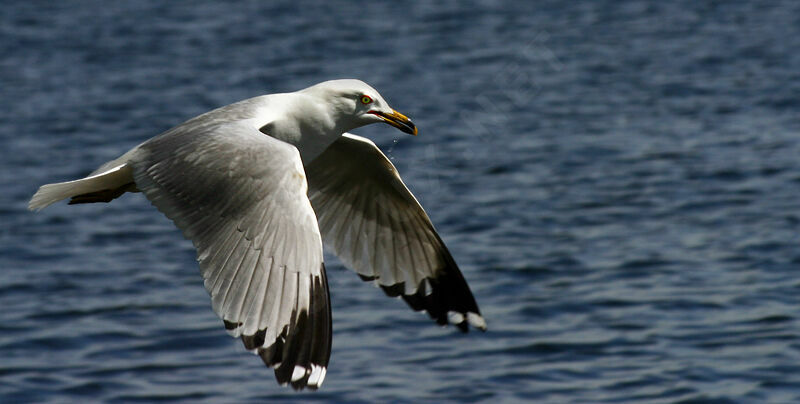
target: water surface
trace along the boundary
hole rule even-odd
[[[800,187],[800,3],[794,2],[524,2],[439,2],[430,5],[270,2],[6,2],[0,10],[0,221],[0,402],[259,402],[268,401],[385,402],[789,402],[800,401],[800,287],[798,238]],[[27,201],[40,184],[77,178],[149,137],[209,109],[259,94],[295,90],[326,79],[357,77],[375,86],[394,107],[413,118],[421,130],[416,139],[378,124],[356,131],[383,146],[426,209],[467,277],[490,327],[488,332],[462,335],[451,328],[441,328],[360,280],[331,257],[328,266],[334,317],[333,353],[327,378],[321,391],[299,393],[277,386],[271,372],[225,333],[211,309],[188,241],[140,195],[128,195],[108,205],[54,206],[36,215],[25,211]]]

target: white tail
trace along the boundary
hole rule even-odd
[[[123,164],[98,174],[74,181],[42,185],[39,189],[33,196],[28,205],[28,209],[38,211],[54,203],[67,198],[89,193],[116,189],[133,182],[131,169],[127,164]]]

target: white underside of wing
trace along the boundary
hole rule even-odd
[[[403,182],[390,162],[370,140],[350,134],[345,134],[307,168],[311,185],[309,194],[317,213],[325,244],[331,247],[339,258],[363,276],[375,278],[378,284],[388,286],[403,283],[406,294],[414,294],[425,278],[432,277],[442,263],[438,262],[435,231],[427,215]]]
[[[455,262],[434,228],[427,214],[403,182],[393,165],[373,142],[359,136],[344,134],[306,168],[309,184],[309,197],[318,217],[323,240],[343,262],[366,279],[371,279],[391,296],[401,295],[413,309],[427,311],[439,324],[455,323],[465,332],[468,323],[482,330],[486,327],[470,290]]]

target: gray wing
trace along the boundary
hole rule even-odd
[[[223,320],[226,328],[235,336],[240,336],[246,348],[260,355],[267,366],[273,367],[280,384],[291,383],[294,388],[317,388],[324,378],[331,348],[331,325],[328,287],[323,262],[322,245],[316,218],[306,194],[307,185],[299,153],[293,146],[264,135],[245,121],[231,123],[178,127],[141,144],[129,161],[136,185],[156,207],[172,220],[195,245],[205,286],[211,295],[213,309]]]
[[[345,264],[353,269],[365,280],[373,280],[390,296],[401,296],[414,310],[426,310],[439,324],[454,323],[463,331],[468,331],[468,323],[484,331],[486,326],[473,296],[458,267],[421,206],[402,181],[394,166],[373,142],[365,138],[349,134],[345,134],[306,167],[309,184],[309,197],[318,217],[323,240]]]

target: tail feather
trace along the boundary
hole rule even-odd
[[[102,202],[109,202],[112,200],[117,198],[126,192],[136,192],[136,188],[135,183],[131,182],[115,189],[109,189],[72,196],[68,204],[72,205],[75,204],[93,203]]]
[[[28,209],[38,211],[54,203],[67,198],[73,198],[72,203],[107,202],[119,196],[126,191],[136,191],[129,165],[123,164],[104,172],[81,179],[73,181],[43,185],[33,196],[28,205]]]

